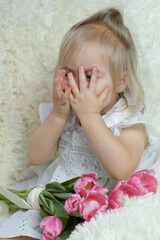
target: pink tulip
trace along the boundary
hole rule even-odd
[[[92,190],[87,192],[86,197],[83,198],[80,202],[79,207],[79,211],[80,213],[87,222],[89,222],[92,217],[96,217],[95,216],[98,212],[99,211],[105,214],[108,207],[108,196],[105,194],[100,193],[94,190]]]
[[[128,181],[128,185],[129,184],[133,186],[139,191],[139,195],[144,195],[150,192],[156,193],[158,184],[157,180],[154,176],[155,174],[154,170],[146,169],[144,170],[139,171],[132,175]]]
[[[79,203],[81,199],[80,195],[78,194],[72,194],[65,202],[64,208],[69,214],[75,212],[79,210]]]
[[[61,220],[58,218],[56,218],[52,216],[48,216],[44,218],[40,223],[40,226],[42,230],[44,227],[43,234],[43,240],[54,240],[55,238],[55,237],[59,236],[62,230],[63,225],[62,224]]]
[[[86,174],[82,175],[82,177],[74,183],[74,189],[76,193],[82,195],[80,196],[85,196],[88,191],[93,190],[96,188],[96,182],[98,179],[97,174],[94,172],[93,172]]]
[[[134,186],[130,185],[124,180],[120,181],[119,181],[112,190],[110,196],[109,202],[109,206],[112,208],[118,208],[122,206],[123,206],[125,198],[124,200],[124,197],[126,195],[128,195],[129,199],[130,198],[134,196],[138,196],[139,192],[138,191]]]
[[[102,194],[106,194],[110,191],[106,188],[101,187],[97,187],[94,189],[97,193],[98,192]]]

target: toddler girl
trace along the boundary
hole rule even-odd
[[[25,174],[31,178],[24,182],[11,187],[15,189],[21,189],[44,185],[53,181],[57,181],[61,182],[77,176],[93,171],[103,178],[99,183],[102,187],[109,176],[110,181],[108,187],[109,188],[113,187],[117,180],[126,179],[134,172],[146,168],[153,168],[154,164],[158,161],[158,155],[154,154],[158,151],[158,145],[156,136],[152,128],[145,120],[143,114],[144,107],[143,90],[137,75],[137,67],[135,46],[130,33],[126,26],[124,25],[122,17],[118,10],[114,9],[107,9],[97,13],[85,20],[80,22],[71,28],[65,36],[62,42],[59,54],[53,90],[53,104],[41,104],[39,110],[42,123],[31,136],[28,141],[27,148],[27,157],[30,164],[35,165],[26,170]],[[16,239],[42,239],[40,229],[33,229],[41,222],[41,213],[35,210],[29,210],[27,211],[19,211],[14,214],[5,222],[1,225],[0,232],[0,236],[4,238],[14,237]],[[12,230],[7,228],[12,224]]]

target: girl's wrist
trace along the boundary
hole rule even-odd
[[[69,116],[70,115],[64,115],[62,114],[57,112],[53,109],[52,113],[51,113],[53,117],[57,119],[58,120],[64,122],[62,121],[66,122],[68,120]]]
[[[89,113],[87,114],[82,115],[79,117],[79,121],[80,121],[82,126],[84,125],[82,124],[87,124],[88,122],[91,123],[89,122],[96,120],[94,119],[102,118],[101,114],[99,113]]]

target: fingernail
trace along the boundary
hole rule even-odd
[[[72,73],[70,71],[68,74],[68,77],[71,77],[72,75]]]
[[[82,66],[80,66],[79,70],[82,71],[84,70],[84,67]]]

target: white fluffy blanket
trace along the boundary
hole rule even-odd
[[[52,102],[52,86],[53,74],[57,58],[58,50],[62,37],[69,28],[78,21],[100,9],[107,7],[117,7],[122,9],[125,23],[129,28],[133,36],[137,47],[140,66],[140,74],[146,95],[146,116],[157,129],[160,134],[160,107],[159,98],[160,86],[159,82],[160,74],[160,33],[159,29],[160,25],[160,0],[154,0],[75,0],[0,0],[0,170],[0,184],[6,186],[16,181],[22,180],[21,173],[28,165],[26,159],[25,150],[26,142],[30,134],[40,123],[38,112],[38,107],[41,102]],[[74,232],[70,239],[84,240],[91,239],[150,239],[160,239],[160,200],[159,193],[153,196],[146,196],[142,198],[127,200],[126,205],[122,208],[114,212],[110,212],[105,216],[99,215],[96,221],[94,220]],[[160,169],[156,169],[158,178]]]
[[[160,191],[155,195],[149,194],[143,197],[135,198],[131,199],[127,199],[124,207],[112,211],[107,213],[106,215],[98,214],[96,220],[92,219],[89,223],[85,222],[85,224],[81,226],[77,226],[70,236],[68,240],[159,240],[160,238]]]

